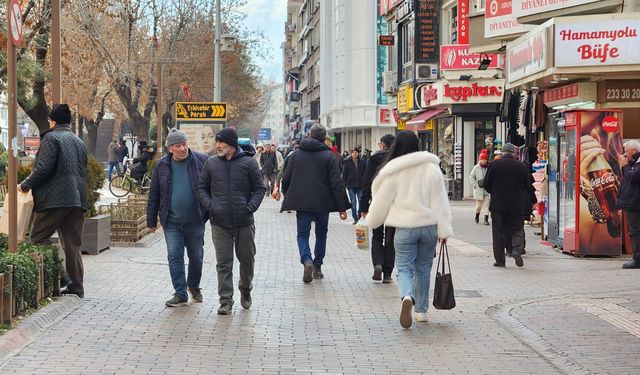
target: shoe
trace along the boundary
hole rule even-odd
[[[358,223],[358,220],[356,219],[355,218],[352,224],[355,225]]]
[[[484,218],[484,225],[490,225],[488,218],[488,215],[485,215]]]
[[[505,264],[504,263],[500,263],[496,262],[492,265],[495,267],[505,267]]]
[[[380,265],[375,265],[373,274],[372,279],[376,281],[381,281],[382,279],[382,271],[383,273],[382,266]]]
[[[60,290],[60,295],[75,295],[79,298],[84,298],[84,293],[82,292],[74,292],[67,289],[69,288],[64,288]]]
[[[481,214],[477,213],[475,215],[475,223],[478,224],[479,222],[479,215]]]
[[[524,265],[523,260],[520,254],[513,253],[512,256],[515,261],[515,262],[518,267],[522,267]]]
[[[526,254],[526,250],[523,249],[521,255],[525,255]]]
[[[415,321],[418,322],[427,322],[427,313],[416,313],[415,316]]]
[[[312,262],[306,262],[304,265],[303,282],[306,283],[311,283],[313,279],[313,266]]]
[[[385,275],[383,278],[382,283],[385,284],[390,284],[392,283],[392,279],[390,275]]]
[[[640,268],[640,259],[638,259],[634,258],[634,259],[624,263],[622,268],[625,269],[633,269]]]
[[[241,293],[241,305],[244,309],[248,309],[250,308],[252,304],[252,300],[251,295],[250,293]]]
[[[169,307],[174,307],[187,306],[188,304],[188,298],[184,299],[186,298],[181,297],[176,294],[174,294],[173,298],[165,302],[165,305]]]
[[[230,315],[232,312],[232,305],[227,303],[223,304],[222,304],[217,311],[217,314],[220,315]]]
[[[193,288],[189,287],[188,290],[191,295],[193,301],[197,303],[202,303],[203,301],[203,297],[201,292],[201,288]]]
[[[412,315],[413,301],[410,296],[405,296],[402,300],[401,311],[399,320],[402,327],[405,328],[410,328],[413,322]]]
[[[62,289],[72,284],[72,280],[67,276],[66,275],[62,277],[61,276],[60,283],[60,289]]]
[[[321,265],[314,265],[313,268],[313,275],[312,273],[313,279],[323,279],[324,277],[324,276],[321,269]]]

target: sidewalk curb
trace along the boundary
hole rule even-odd
[[[52,303],[36,312],[20,323],[17,327],[10,329],[7,333],[0,337],[0,367],[7,361],[21,351],[30,344],[38,337],[43,334],[46,330],[66,317],[81,305],[81,299],[76,296],[69,295],[56,298]]]

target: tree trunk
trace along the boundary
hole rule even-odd
[[[89,120],[87,123],[87,134],[88,146],[87,144],[88,152],[89,154],[95,156],[96,149],[97,139],[98,124],[93,120]]]
[[[25,93],[29,90],[18,90],[18,103],[25,112],[35,123],[41,133],[49,129],[48,119],[49,111],[46,101],[45,93],[46,77],[41,75],[37,75],[33,78],[32,85],[32,98],[26,98]],[[50,27],[42,27],[39,32],[39,36],[36,40],[35,54],[37,63],[42,66],[46,66],[47,55],[49,46],[49,37]],[[22,82],[21,87],[27,84]]]

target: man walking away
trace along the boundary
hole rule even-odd
[[[524,247],[524,213],[523,202],[528,198],[527,191],[531,176],[525,164],[514,157],[516,147],[512,144],[508,143],[503,146],[501,159],[495,160],[489,165],[484,181],[484,189],[491,194],[490,210],[493,223],[492,227],[493,249],[495,261],[494,266],[499,267],[505,267],[505,231],[511,234],[512,250],[512,255],[518,268],[523,266],[522,254]]]
[[[346,211],[348,204],[346,199],[344,186],[341,180],[337,161],[330,149],[324,143],[327,135],[325,127],[318,125],[313,125],[309,131],[309,138],[302,140],[298,150],[289,155],[282,181],[282,191],[284,198],[281,211],[296,211],[297,227],[297,240],[301,263],[304,264],[303,281],[308,284],[314,279],[320,279],[324,277],[321,268],[325,256],[329,216],[330,212],[340,212],[340,218],[346,221]],[[315,222],[315,234],[316,240],[313,258],[310,249],[309,240],[312,221]]]
[[[349,193],[349,199],[351,203],[351,207],[353,222],[353,224],[356,224],[358,220],[358,210],[357,206],[362,194],[363,177],[366,169],[366,164],[360,157],[360,151],[358,148],[354,148],[351,153],[351,157],[345,159],[343,167],[342,176],[343,181]]]
[[[156,232],[158,215],[164,230],[170,274],[174,290],[174,296],[164,304],[171,307],[188,305],[188,290],[194,302],[203,302],[200,284],[203,264],[205,223],[208,218],[207,211],[200,206],[197,197],[197,186],[202,169],[208,157],[206,154],[190,150],[185,133],[177,129],[171,129],[166,139],[166,143],[169,153],[158,161],[151,180],[147,210],[147,225],[152,233]],[[189,260],[188,275],[185,279],[184,252],[186,248]]]
[[[81,236],[83,231],[84,213],[87,209],[87,150],[85,145],[73,132],[70,127],[71,113],[67,103],[54,106],[49,115],[50,130],[42,134],[40,147],[37,156],[37,162],[31,174],[18,186],[20,191],[26,192],[33,188],[35,219],[30,233],[31,241],[36,244],[51,244],[50,238],[55,231],[59,233],[65,255],[66,272],[71,281],[66,292],[84,299],[83,274],[83,264],[81,256]]]
[[[372,229],[371,248],[371,253],[374,270],[372,279],[386,284],[391,283],[391,275],[394,267],[395,255],[395,251],[393,243],[395,228],[382,226]],[[363,218],[367,216],[371,200],[371,191],[372,183],[377,174],[380,167],[386,160],[389,154],[389,150],[395,139],[395,135],[387,134],[380,138],[379,146],[380,150],[372,155],[366,167],[363,179],[363,189],[362,196],[360,200],[360,208]]]
[[[269,145],[267,145],[264,152],[261,157],[260,162],[261,162],[262,174],[264,177],[265,183],[269,186],[266,186],[269,195],[273,190],[277,173],[278,163],[276,154]]]
[[[109,145],[108,148],[108,164],[109,162],[108,171],[108,180],[110,181],[112,177],[112,173],[113,169],[119,170],[118,169],[118,161],[119,163],[118,155],[118,151],[119,147],[118,142],[115,138]]]
[[[624,155],[619,158],[620,164],[622,167],[622,176],[619,193],[619,197],[616,208],[624,210],[626,215],[627,227],[631,238],[633,253],[633,259],[623,264],[623,269],[629,269],[640,268],[640,142],[634,140],[624,143]]]
[[[217,155],[208,159],[201,174],[198,186],[198,194],[201,205],[207,209],[212,227],[212,238],[216,254],[216,266],[218,277],[218,290],[220,306],[217,314],[224,315],[231,314],[234,302],[233,273],[234,246],[236,256],[240,264],[240,277],[239,286],[242,308],[249,309],[252,303],[251,293],[256,250],[255,241],[255,229],[253,213],[257,211],[266,193],[258,164],[253,158],[255,153],[252,149],[244,150],[238,147],[238,136],[233,128],[224,128],[215,135]]]

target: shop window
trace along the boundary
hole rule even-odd
[[[453,153],[454,139],[454,124],[453,117],[445,117],[437,120],[437,147],[435,151],[440,159],[440,166],[446,181],[452,180],[453,178],[454,157]]]
[[[475,134],[474,151],[474,164],[477,163],[477,159],[479,154],[481,150],[486,148],[488,151],[490,160],[493,159],[493,150],[494,152],[493,142],[495,139],[495,120],[472,120],[475,125],[474,136]]]
[[[413,67],[414,45],[414,24],[412,21],[403,24],[400,27],[399,37],[400,41],[399,45],[400,49],[399,60],[399,67],[401,67],[399,82],[405,82],[413,79]]]

